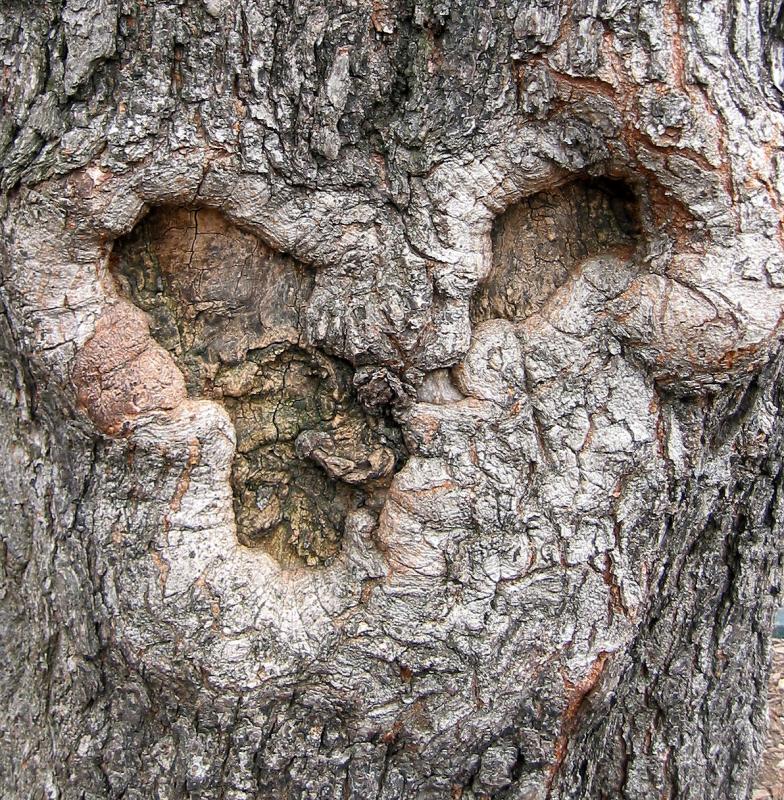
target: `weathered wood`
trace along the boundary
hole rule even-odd
[[[772,611],[780,601],[784,254],[782,231],[782,21],[777,4],[671,2],[345,2],[68,0],[64,3],[5,1],[0,8],[2,54],[0,322],[0,644],[0,794],[10,798],[684,798],[724,800],[749,796],[765,733],[765,687]]]

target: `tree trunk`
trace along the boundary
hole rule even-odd
[[[2,51],[0,365],[1,702],[0,793],[7,798],[670,798],[746,798],[752,787],[763,741],[771,620],[780,592],[784,426],[782,315],[784,308],[782,25],[778,4],[657,0],[566,2],[223,0],[68,0],[64,3],[6,0],[0,9]]]

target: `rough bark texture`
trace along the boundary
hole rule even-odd
[[[0,4],[2,216],[0,355],[0,647],[0,795],[11,798],[629,798],[747,798],[765,734],[765,691],[772,609],[780,602],[784,410],[781,318],[784,310],[782,19],[777,2],[670,0],[384,2],[67,0],[62,2]]]
[[[771,667],[768,684],[769,716],[768,736],[756,785],[751,800],[775,800],[784,794],[784,640],[774,637],[771,650]]]

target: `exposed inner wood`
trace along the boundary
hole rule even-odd
[[[348,513],[362,506],[376,514],[391,476],[405,457],[400,430],[384,414],[368,413],[357,401],[351,365],[306,345],[299,333],[299,317],[313,287],[313,275],[293,259],[278,254],[213,211],[163,208],[154,211],[113,249],[112,272],[134,303],[150,315],[152,336],[172,354],[184,375],[189,395],[222,401],[236,428],[237,447],[231,476],[238,538],[246,545],[264,547],[282,563],[326,563],[338,552]]]
[[[473,299],[472,314],[474,322],[497,317],[520,321],[537,312],[556,289],[565,283],[572,270],[584,258],[610,252],[628,251],[635,246],[639,232],[636,203],[633,192],[622,182],[603,179],[575,182],[554,190],[538,193],[509,208],[496,222],[493,229],[493,269]]]

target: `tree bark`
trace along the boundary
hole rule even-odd
[[[306,0],[74,0],[35,3],[6,0],[0,8],[2,52],[0,322],[0,654],[0,792],[8,798],[670,798],[744,798],[750,795],[764,737],[770,632],[781,583],[784,315],[782,12],[777,3],[628,0],[624,2],[310,2]]]

